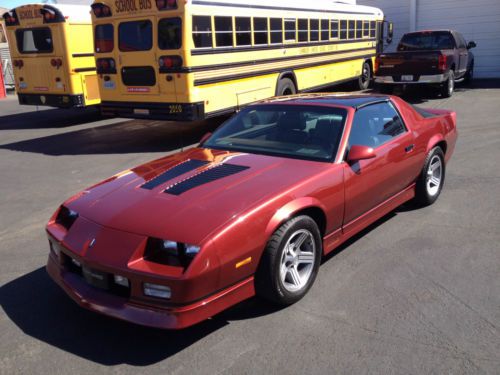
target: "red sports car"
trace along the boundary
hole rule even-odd
[[[79,304],[85,308],[142,325],[174,329],[186,327],[202,321],[239,302],[256,295],[282,305],[294,303],[305,295],[315,280],[322,257],[368,225],[405,202],[413,199],[421,205],[431,204],[439,197],[444,181],[446,164],[453,152],[457,137],[455,113],[446,110],[418,109],[393,96],[313,94],[279,98],[248,106],[225,123],[197,147],[120,173],[70,198],[54,214],[47,226],[50,248],[47,270],[51,277]]]

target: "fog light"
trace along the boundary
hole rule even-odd
[[[118,275],[114,275],[114,282],[119,285],[126,287],[129,287],[129,280],[125,277]]]
[[[166,299],[170,299],[171,295],[171,289],[167,286],[148,283],[144,283],[144,293],[147,297],[148,296]]]
[[[58,258],[60,254],[60,248],[58,244],[54,243],[51,241],[49,241],[50,250],[54,253],[54,255]]]
[[[75,266],[80,267],[81,267],[81,263],[77,260],[73,258],[72,257],[71,261]]]

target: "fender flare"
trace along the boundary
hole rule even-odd
[[[289,202],[275,212],[271,219],[269,221],[266,227],[265,232],[267,237],[270,238],[275,231],[285,222],[290,218],[296,215],[296,213],[309,208],[318,208],[322,210],[326,218],[326,208],[318,199],[311,197],[302,197]]]
[[[446,143],[446,141],[443,135],[441,134],[435,134],[435,135],[431,137],[427,145],[426,152],[426,154],[439,143],[442,142]]]

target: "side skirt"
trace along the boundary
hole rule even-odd
[[[346,224],[340,229],[339,229],[323,238],[323,243],[324,255],[329,253],[346,241],[374,222],[381,218],[401,205],[415,197],[415,184],[412,184],[404,190],[385,201],[359,217]]]

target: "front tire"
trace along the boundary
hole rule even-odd
[[[445,163],[443,150],[438,146],[432,149],[427,156],[424,163],[424,166],[417,181],[415,201],[421,206],[427,206],[433,204],[438,198],[443,188],[445,177]]]
[[[443,98],[448,98],[452,96],[454,92],[455,86],[455,78],[454,71],[450,70],[448,79],[441,87],[440,91]]]
[[[322,250],[322,244],[320,232],[315,221],[308,216],[297,216],[284,223],[272,236],[268,242],[255,276],[255,286],[257,295],[275,304],[284,306],[292,304],[300,300],[308,291],[314,282],[320,265]]]

